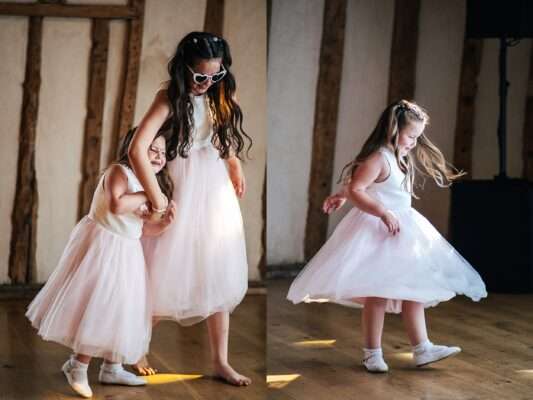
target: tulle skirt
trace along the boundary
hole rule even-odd
[[[129,364],[137,362],[148,350],[151,333],[151,309],[146,267],[140,239],[125,238],[107,230],[86,215],[74,229],[57,267],[41,290],[28,308],[26,315],[43,339],[57,342],[71,348],[74,352],[107,359],[111,361]]]
[[[172,319],[183,325],[189,325],[199,322],[214,313],[226,311],[231,312],[242,300],[247,290],[248,270],[242,218],[238,201],[224,162],[211,144],[191,150],[188,158],[178,157],[168,164],[170,175],[175,185],[173,198],[177,206],[176,217],[173,224],[161,236],[142,239],[152,287],[154,316],[164,319]]]
[[[387,298],[386,312],[401,313],[402,299],[423,303],[425,307],[434,306],[440,302],[449,300],[457,294],[465,295],[476,301],[487,295],[484,283],[477,272],[471,266],[438,232],[426,219],[413,208],[395,212],[399,220],[400,232],[394,236],[390,234],[381,220],[354,207],[339,224],[330,238],[292,283],[287,298],[294,303],[316,301],[330,301],[352,306],[364,306],[367,297]]]

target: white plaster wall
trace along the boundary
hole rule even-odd
[[[315,96],[322,27],[324,0],[273,0],[269,49],[268,82],[268,150],[267,175],[267,264],[274,264],[298,262],[303,258],[303,244],[308,200],[307,196],[310,169],[311,147],[315,102]]]
[[[86,111],[88,69],[90,46],[91,25],[88,20],[74,19],[46,18],[43,22],[42,63],[41,71],[42,79],[36,137],[36,166],[39,200],[37,230],[37,281],[41,282],[47,279],[56,266],[73,227],[77,221],[79,186],[81,178],[81,159]]]
[[[117,20],[110,23],[110,30],[106,84],[103,120],[102,129],[102,137],[100,165],[102,171],[116,158],[116,154],[111,148],[112,137],[118,123],[120,107],[120,98],[121,84],[124,65],[124,55],[125,39],[127,32],[127,23],[124,21]]]
[[[245,228],[250,280],[260,280],[259,264],[263,250],[261,235],[264,224],[262,213],[262,206],[263,184],[265,179],[267,132],[266,133],[267,81],[266,48],[267,35],[266,16],[266,2],[262,0],[227,0],[225,6],[225,14],[223,30],[224,35],[231,47],[233,62],[232,69],[236,77],[237,85],[237,97],[244,113],[244,128],[253,140],[253,145],[250,155],[251,159],[243,163],[246,180],[247,192],[241,203]]]
[[[499,110],[499,102],[498,87],[499,83],[498,70],[499,42],[497,39],[485,39],[484,44],[481,67],[478,83],[478,95],[476,99],[475,123],[473,144],[472,175],[474,179],[492,179],[499,171],[497,129]],[[525,101],[528,84],[528,75],[532,43],[532,39],[524,39],[517,45],[508,49],[508,60],[507,64],[509,85],[507,108],[507,174],[512,177],[521,177],[523,157],[522,155],[523,129],[525,110]]]
[[[174,53],[178,43],[187,33],[204,29],[203,28],[205,14],[206,0],[147,0],[145,11],[145,20],[141,58],[141,62],[134,122],[139,123],[152,102],[156,93],[162,82],[168,80],[167,63]]]
[[[382,0],[370,2],[365,0],[353,0],[348,2],[344,50],[344,58],[340,99],[334,169],[332,188],[333,192],[341,187],[336,182],[344,165],[353,160],[360,150],[364,142],[374,128],[381,113],[387,104],[388,86],[388,74],[390,63],[390,51],[392,36],[394,2],[390,0]],[[350,209],[351,205],[347,204],[344,208],[329,216],[329,233],[331,233],[339,221]]]
[[[22,17],[0,17],[0,72],[0,85],[2,89],[2,96],[0,96],[0,113],[2,122],[0,126],[0,219],[0,227],[0,284],[9,282],[8,273],[9,251],[12,225],[11,216],[15,194],[19,140],[22,99],[22,85],[24,81],[24,68],[19,67],[25,65],[27,38],[26,34],[28,27],[27,19]]]
[[[421,3],[417,62],[416,69],[415,100],[428,111],[430,118],[430,125],[426,131],[427,136],[435,143],[449,161],[453,162],[454,143],[458,95],[460,78],[466,13],[465,5],[462,0],[454,0],[443,2],[436,0],[426,0]],[[448,230],[450,199],[450,189],[438,188],[432,181],[428,179],[423,190],[418,188],[417,193],[421,200],[413,202],[415,206],[442,234],[447,235]]]

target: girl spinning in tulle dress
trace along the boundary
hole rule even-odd
[[[436,230],[430,223],[411,206],[416,173],[431,177],[441,187],[449,186],[453,180],[462,175],[448,165],[439,149],[423,134],[429,119],[425,111],[415,103],[402,100],[387,107],[356,159],[345,167],[341,176],[344,182],[343,191],[327,198],[322,208],[328,214],[339,208],[349,199],[356,205],[341,221],[330,238],[293,282],[288,293],[288,299],[295,303],[324,299],[346,305],[363,306],[362,319],[364,342],[364,365],[369,372],[387,372],[388,367],[383,358],[381,343],[385,312],[402,314],[406,331],[412,345],[415,365],[422,366],[461,352],[459,348],[431,344],[428,338],[424,309],[450,299],[457,294],[463,294],[477,301],[487,295],[483,281],[472,267]]]
[[[174,203],[163,218],[151,217],[147,196],[129,164],[127,150],[135,131],[131,130],[125,137],[119,153],[119,159],[103,173],[94,193],[89,213],[77,224],[72,233],[57,267],[44,286],[30,305],[26,314],[42,338],[62,344],[72,349],[74,353],[64,364],[62,369],[71,387],[82,397],[92,397],[92,391],[88,383],[87,368],[92,357],[104,357],[98,380],[103,383],[135,386],[147,384],[145,380],[123,369],[122,363],[132,364],[148,352],[151,333],[152,309],[145,260],[140,239],[141,235],[158,235],[168,228],[174,218]],[[163,193],[170,198],[172,194],[172,183],[168,177],[166,169],[166,130],[159,130],[146,153]]]

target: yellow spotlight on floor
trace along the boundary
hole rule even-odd
[[[412,353],[410,352],[402,352],[398,353],[390,353],[385,355],[385,357],[390,357],[406,361],[411,361],[413,360]]]
[[[202,378],[204,375],[194,374],[154,374],[156,375],[145,376],[144,378],[147,382],[148,385],[154,385],[172,383],[176,382],[192,380]]]
[[[517,370],[516,372],[523,375],[527,375],[533,377],[533,369],[526,369],[524,370]]]
[[[336,339],[330,339],[326,340],[309,340],[294,342],[293,345],[300,347],[324,348],[331,347],[336,343]]]
[[[266,381],[269,388],[280,389],[286,386],[293,381],[300,377],[300,374],[286,374],[284,375],[267,375]]]

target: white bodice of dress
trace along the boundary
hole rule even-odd
[[[411,207],[411,195],[407,189],[406,191],[406,184],[404,182],[406,176],[401,170],[393,153],[389,148],[383,147],[379,151],[388,163],[390,172],[389,176],[383,181],[373,183],[367,190],[368,193],[382,203],[387,208],[391,210],[399,210],[406,209]]]
[[[198,96],[190,95],[193,106],[194,129],[192,133],[193,143],[192,148],[198,148],[210,145],[213,132],[213,128],[208,103],[208,98],[206,94]]]
[[[94,194],[89,213],[89,217],[101,225],[108,230],[119,235],[129,238],[138,239],[142,236],[143,220],[133,212],[122,214],[115,214],[110,211],[108,203],[105,198],[104,181],[107,171],[101,177]],[[143,188],[133,171],[124,165],[118,164],[126,174],[128,181],[127,193],[142,192]]]

